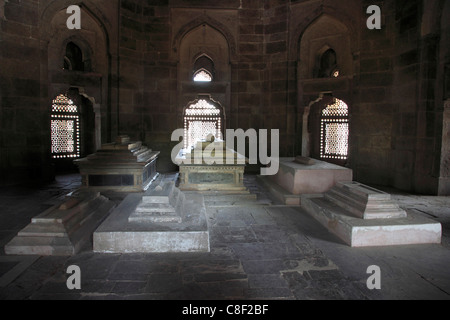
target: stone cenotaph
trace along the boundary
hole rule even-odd
[[[141,141],[132,142],[128,136],[119,136],[114,143],[104,144],[100,150],[90,156],[75,161],[82,176],[82,185],[91,189],[102,190],[112,190],[120,192],[141,192],[146,190],[157,174],[156,167],[156,162],[160,152],[152,150],[143,145]]]
[[[186,191],[213,191],[230,192],[247,193],[248,191],[243,182],[245,167],[248,162],[247,158],[233,150],[226,147],[225,141],[217,140],[210,136],[207,139],[197,142],[194,148],[186,153],[182,148],[175,159],[175,163],[179,166],[180,174],[180,180],[179,189]]]

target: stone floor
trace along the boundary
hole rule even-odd
[[[155,254],[100,254],[86,251],[71,257],[37,257],[5,256],[3,248],[32,218],[59,201],[66,194],[80,186],[80,177],[74,174],[57,177],[56,182],[46,185],[26,185],[0,188],[0,299],[88,299],[213,300],[243,299],[293,300],[314,299],[343,299],[360,300],[397,299],[450,299],[450,197],[428,197],[404,194],[389,189],[405,210],[411,210],[441,222],[443,227],[442,245],[418,245],[391,247],[351,248],[343,244],[314,220],[300,207],[278,205],[257,182],[255,176],[247,175],[245,182],[252,192],[257,193],[259,201],[253,205],[247,205],[207,201],[207,217],[210,229],[211,253]],[[69,290],[66,285],[68,276],[67,269],[71,264],[81,268],[81,290]],[[381,272],[381,290],[368,290],[366,283],[370,275],[366,272],[370,265],[379,265]],[[111,199],[118,202],[123,198],[121,194],[108,194]],[[271,200],[273,205],[266,205]]]

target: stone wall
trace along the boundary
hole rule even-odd
[[[103,143],[113,141],[118,134],[126,134],[161,152],[158,171],[169,171],[178,169],[170,162],[170,153],[176,142],[169,141],[172,131],[183,126],[183,109],[201,93],[208,93],[224,107],[226,118],[225,127],[235,129],[280,129],[280,156],[294,156],[302,153],[303,116],[323,92],[330,92],[350,106],[350,157],[347,165],[353,169],[355,177],[359,182],[394,186],[406,190],[433,194],[438,192],[442,174],[445,127],[443,89],[439,86],[448,76],[442,71],[448,63],[448,40],[443,39],[441,21],[445,21],[444,1],[434,0],[426,3],[419,0],[404,2],[395,0],[375,1],[367,0],[333,1],[230,0],[220,1],[157,0],[83,1],[83,30],[70,32],[60,26],[67,15],[62,10],[71,4],[70,0],[12,1],[0,0],[0,122],[0,174],[3,183],[10,177],[32,178],[51,177],[50,132],[48,127],[49,105],[55,93],[75,87],[97,107],[101,125],[101,139]],[[78,36],[93,53],[94,70],[78,74],[63,72],[59,69],[58,47],[65,41]],[[204,49],[215,58],[218,72],[217,81],[210,85],[195,85],[188,76],[196,51]],[[315,78],[316,56],[328,46],[337,52],[340,75],[337,79]],[[366,25],[368,5],[378,4],[382,10],[382,30],[368,30]]]
[[[45,115],[41,107],[42,98],[41,93],[46,90],[46,83],[41,83],[40,72],[40,50],[39,27],[39,6],[37,1],[27,0],[23,1],[0,1],[0,93],[1,97],[0,108],[0,180],[5,181],[14,181],[32,178],[40,178],[42,174],[49,173],[49,159],[45,156],[48,151],[49,144],[45,143],[48,132]]]

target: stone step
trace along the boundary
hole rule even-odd
[[[146,159],[150,157],[153,152],[153,150],[146,147],[142,147],[142,148],[135,152],[133,155],[137,157],[137,160],[138,162]]]
[[[59,238],[68,237],[68,233],[62,224],[56,223],[52,224],[46,223],[32,223],[27,226],[18,233],[18,237],[55,237]]]
[[[205,206],[208,207],[247,207],[264,206],[271,205],[271,201],[205,201]]]
[[[136,208],[135,213],[141,215],[157,213],[162,213],[167,214],[176,212],[175,208],[169,204],[159,203],[140,203]]]
[[[111,253],[146,253],[169,252],[210,252],[208,224],[206,218],[206,212],[202,195],[197,193],[187,195],[182,202],[182,212],[178,215],[173,214],[159,215],[152,213],[145,216],[135,214],[136,207],[142,202],[142,194],[129,194],[98,228],[94,233],[93,248],[94,252]]]
[[[157,186],[147,194],[142,197],[142,202],[145,203],[169,203],[169,198],[172,194],[175,187],[175,186],[174,182],[169,182],[167,183],[163,183]]]
[[[60,205],[54,206],[37,217],[33,219],[31,223],[20,231],[14,239],[5,246],[5,252],[8,254],[41,255],[45,256],[52,255],[71,255],[86,247],[91,243],[92,235],[95,230],[106,217],[115,205],[112,201],[96,193],[89,192],[80,194],[76,197],[70,197]]]
[[[97,210],[101,209],[104,204],[109,200],[104,197],[99,197],[89,202],[91,203],[87,206],[77,215],[65,223],[65,227],[68,231],[70,235],[74,230],[83,226],[86,222],[90,220],[91,216],[96,213]]]
[[[181,223],[183,218],[175,213],[164,213],[162,214],[155,212],[147,214],[131,215],[128,220],[130,222],[142,222],[163,223]]]
[[[99,204],[95,210],[94,208],[89,216],[88,216],[77,225],[73,225],[69,232],[69,237],[76,253],[85,247],[88,249],[92,249],[92,238],[93,234],[96,229],[105,219],[115,206],[113,202],[106,198],[102,197],[102,200]]]
[[[59,206],[55,206],[45,211],[41,214],[34,218],[32,218],[32,223],[57,223],[64,224],[71,219],[80,214],[80,212],[87,211],[86,209],[91,205],[92,207],[92,202],[100,197],[100,195],[97,191],[96,193],[89,193],[81,200],[74,206],[70,206],[67,210],[61,209],[68,202],[73,200],[69,199]]]
[[[382,218],[396,218],[405,217],[406,213],[396,205],[390,202],[386,202],[378,201],[375,203],[373,202],[369,204],[362,203],[357,200],[361,199],[354,199],[353,197],[339,193],[337,193],[333,190],[331,190],[325,194],[325,198],[329,200],[339,206],[346,209],[350,213],[357,217],[365,219]]]
[[[257,199],[257,195],[255,194],[228,194],[224,195],[220,194],[213,195],[209,194],[210,195],[204,195],[204,201],[245,201],[247,200],[252,201],[252,200],[256,201]]]
[[[149,152],[153,151],[146,146],[142,146],[138,149],[135,149],[132,153],[134,154],[132,155],[138,156],[143,153],[148,152]]]
[[[10,242],[5,246],[5,253],[8,255],[29,255],[52,256],[50,255],[62,256],[71,255],[75,253],[74,247],[68,238],[38,237],[16,237]]]
[[[366,185],[364,185],[355,181],[348,182],[339,182],[335,185],[339,188],[345,189],[347,191],[353,194],[360,196],[369,200],[391,200],[391,195]]]
[[[336,205],[341,207],[348,211],[350,214],[363,219],[375,219],[384,218],[386,219],[406,217],[406,212],[399,207],[398,204],[391,200],[391,196],[388,194],[383,192],[356,182],[340,182],[323,195],[325,198]]]
[[[169,197],[167,196],[143,196],[142,201],[142,203],[155,204],[169,204]]]
[[[257,176],[257,180],[265,186],[272,195],[279,201],[281,201],[282,204],[287,205],[292,205],[296,206],[301,204],[301,197],[302,196],[293,194],[283,188],[266,176]]]

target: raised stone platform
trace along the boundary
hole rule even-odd
[[[115,204],[97,192],[85,191],[79,191],[67,196],[63,202],[50,208],[38,216],[32,219],[31,223],[19,232],[18,235],[5,246],[5,253],[11,255],[38,255],[47,256],[54,255],[63,256],[76,254],[84,248],[90,249],[92,244],[92,235],[95,230],[111,211]]]
[[[103,145],[101,149],[95,153],[85,158],[73,161],[79,168],[82,179],[82,183],[83,187],[102,191],[105,190],[112,190],[120,192],[142,192],[146,190],[157,175],[156,166],[156,162],[160,152],[152,150],[145,146],[139,141],[131,142],[128,136],[119,136],[116,142]]]
[[[203,196],[197,193],[184,193],[174,186],[174,182],[168,182],[142,194],[130,194],[123,201],[94,233],[94,251],[105,253],[145,253],[168,252],[210,252],[209,235],[206,218]]]
[[[277,174],[272,176],[259,176],[258,178],[269,190],[275,197],[287,205],[301,205],[301,194],[314,194],[323,193],[334,187],[338,181],[353,181],[353,172],[351,169],[332,164],[314,159],[302,157],[296,158],[280,158],[279,165],[279,170]]]
[[[356,182],[340,182],[333,188],[323,195],[302,195],[302,205],[311,215],[331,232],[337,236],[347,244],[352,247],[386,246],[395,245],[440,243],[442,232],[441,224],[432,220],[413,213],[407,213],[394,202],[389,194],[383,192]]]

